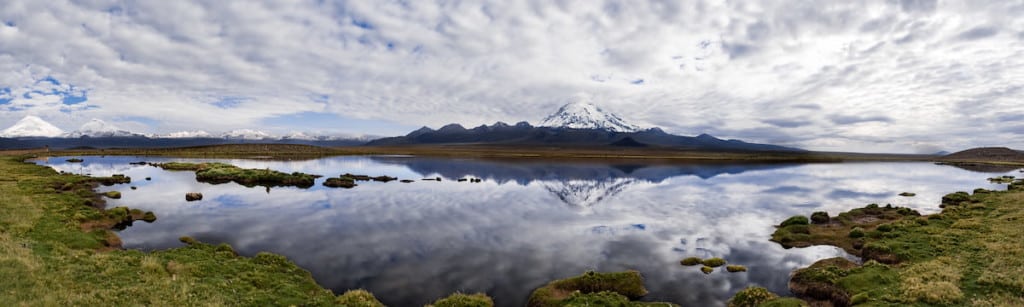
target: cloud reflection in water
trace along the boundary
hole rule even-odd
[[[754,283],[785,294],[790,271],[820,259],[844,254],[830,246],[785,250],[768,240],[774,224],[791,215],[825,210],[833,214],[872,202],[914,207],[924,212],[934,212],[943,193],[977,187],[995,188],[983,179],[992,175],[923,163],[865,163],[793,165],[611,165],[596,163],[514,162],[396,157],[338,157],[307,161],[226,160],[242,167],[297,171],[333,176],[347,172],[415,179],[440,176],[443,182],[417,181],[412,184],[364,182],[354,189],[328,189],[318,185],[310,189],[245,187],[234,184],[214,185],[196,182],[192,172],[170,172],[147,166],[129,166],[134,157],[87,157],[84,164],[69,164],[58,158],[43,162],[57,169],[100,176],[122,173],[134,178],[131,184],[102,188],[122,191],[123,199],[109,201],[112,206],[123,205],[156,212],[160,220],[152,224],[138,224],[120,233],[126,247],[148,250],[180,246],[176,238],[187,234],[207,243],[228,243],[247,256],[263,250],[283,254],[313,273],[318,282],[339,292],[353,288],[367,288],[391,306],[421,305],[456,291],[489,293],[500,306],[523,306],[531,290],[553,279],[562,278],[593,269],[605,271],[635,269],[642,272],[652,293],[645,299],[673,301],[685,305],[720,305],[737,290]],[[678,266],[678,260],[686,256],[721,257],[751,269],[748,273],[730,274],[721,271],[706,276],[694,268]],[[204,192],[203,201],[185,202],[184,192]],[[484,183],[455,182],[464,177],[484,178]],[[910,199],[895,195],[906,190],[919,195]],[[190,159],[143,158],[150,161]]]

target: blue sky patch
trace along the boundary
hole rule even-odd
[[[66,93],[63,95],[62,102],[65,105],[73,105],[82,103],[88,100],[86,92],[83,91],[77,96],[71,93]]]
[[[374,26],[368,22],[364,20],[360,20],[355,18],[352,19],[352,24],[363,29],[369,30],[373,30]]]
[[[212,103],[213,105],[223,109],[227,109],[236,107],[245,101],[251,98],[241,97],[227,96],[220,99]]]
[[[11,94],[11,89],[9,88],[0,88],[0,105],[6,104],[10,103],[10,102],[13,98]]]
[[[55,85],[61,85],[61,83],[57,80],[51,76],[48,76],[41,79],[36,82],[37,84],[43,82],[48,82]]]

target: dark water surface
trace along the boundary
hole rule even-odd
[[[790,271],[823,258],[846,255],[840,249],[825,247],[786,250],[768,240],[775,224],[792,215],[823,211],[834,214],[870,203],[910,206],[924,213],[937,212],[939,200],[945,193],[976,188],[1005,189],[984,180],[997,174],[1020,175],[1016,171],[985,173],[926,163],[750,164],[658,165],[548,162],[538,161],[514,162],[381,156],[377,157],[337,157],[306,161],[212,160],[136,157],[85,157],[85,163],[70,164],[60,157],[37,162],[59,170],[98,176],[126,173],[134,182],[100,189],[122,191],[123,199],[108,201],[109,206],[127,206],[155,212],[159,219],[152,224],[138,223],[119,233],[127,249],[155,250],[181,246],[179,236],[191,236],[208,243],[227,243],[246,256],[263,250],[282,254],[311,272],[319,283],[338,292],[364,287],[390,306],[420,306],[457,291],[488,293],[499,306],[523,306],[531,291],[553,279],[577,275],[587,270],[610,271],[633,269],[643,273],[650,293],[644,300],[670,301],[687,306],[720,306],[736,291],[755,284],[785,295]],[[246,187],[232,183],[215,185],[196,182],[192,172],[171,172],[152,167],[127,164],[134,161],[221,161],[244,167],[337,176],[343,173],[396,176],[416,183],[361,182],[355,189],[331,189],[318,185],[310,189]],[[677,262],[687,256],[718,257],[749,267],[747,273],[728,273],[720,269],[707,276],[696,267],[682,267]],[[203,192],[203,201],[185,202],[185,192]],[[457,182],[455,178],[483,178],[483,183]],[[914,198],[896,196],[905,191],[918,193]],[[441,182],[418,180],[426,177],[443,177]]]

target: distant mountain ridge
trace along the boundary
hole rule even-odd
[[[698,150],[777,151],[804,151],[800,149],[774,145],[749,143],[738,140],[723,140],[704,133],[695,137],[680,136],[669,134],[658,128],[653,128],[632,132],[619,132],[600,129],[582,129],[555,127],[536,127],[525,122],[509,125],[499,122],[491,126],[483,125],[471,129],[467,129],[457,124],[450,124],[436,130],[424,127],[403,136],[377,139],[366,144],[383,146],[394,145],[441,144],[490,144],[535,145],[602,146],[617,146],[640,147],[654,146]]]
[[[707,134],[692,137],[669,134],[658,128],[639,129],[639,126],[627,123],[614,114],[607,113],[595,106],[579,101],[564,105],[553,114],[547,117],[540,126],[534,126],[526,122],[520,122],[514,125],[498,122],[492,125],[483,125],[469,129],[457,124],[446,125],[436,130],[424,126],[404,136],[377,139],[369,142],[368,145],[466,144],[481,144],[593,146],[632,147],[663,147],[694,150],[747,151],[803,151],[802,149],[773,145],[750,143],[738,140],[723,140]]]
[[[6,149],[50,147],[54,149],[80,147],[109,148],[114,147],[175,147],[251,143],[298,144],[322,146],[354,146],[364,144],[370,137],[350,137],[326,135],[317,135],[301,132],[294,132],[285,136],[276,136],[262,131],[250,129],[236,129],[217,135],[201,130],[183,131],[164,134],[148,134],[132,132],[99,119],[92,119],[75,131],[67,132],[36,116],[29,115],[23,118],[9,128],[0,131],[0,148]]]
[[[946,155],[940,158],[940,160],[947,161],[979,161],[1002,162],[1024,162],[1024,152],[1004,147],[982,147],[969,149]]]

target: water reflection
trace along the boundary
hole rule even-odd
[[[353,288],[367,288],[393,307],[422,305],[456,291],[489,293],[502,306],[523,306],[531,290],[553,279],[574,275],[590,269],[607,271],[633,269],[643,272],[651,293],[646,299],[671,301],[685,305],[720,306],[734,291],[756,284],[784,294],[790,271],[822,258],[843,255],[840,250],[824,247],[786,250],[768,241],[773,224],[791,215],[825,210],[833,214],[873,202],[909,206],[925,212],[936,212],[938,200],[944,193],[981,187],[999,188],[983,180],[991,175],[925,163],[869,163],[793,165],[612,165],[593,163],[515,162],[397,157],[340,157],[306,161],[221,160],[243,167],[305,172],[333,176],[346,172],[407,178],[444,177],[441,182],[390,183],[366,182],[353,189],[328,189],[318,185],[312,188],[246,188],[233,183],[218,185],[197,183],[192,172],[169,172],[146,166],[128,165],[135,157],[87,157],[83,164],[70,164],[59,158],[41,162],[59,170],[103,176],[121,172],[135,179],[131,184],[101,188],[121,191],[124,198],[109,203],[154,211],[160,219],[153,224],[138,224],[120,233],[126,247],[149,250],[176,247],[178,236],[188,235],[209,243],[228,243],[247,256],[263,250],[283,254],[313,273],[318,282],[339,292]],[[751,269],[746,273],[715,272],[706,276],[694,268],[677,265],[685,256],[721,257]],[[202,192],[206,198],[198,202],[185,202],[185,192]],[[482,183],[456,182],[463,177],[484,178]],[[917,198],[895,196],[902,191],[916,192]],[[155,162],[185,159],[143,158]]]

